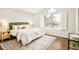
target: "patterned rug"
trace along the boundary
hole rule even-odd
[[[4,42],[1,44],[0,44],[3,49],[6,50],[45,50],[52,44],[50,43],[54,43],[53,42],[56,38],[57,37],[48,36],[46,35],[42,37],[33,41],[25,46],[21,46],[23,45],[19,42],[18,43],[16,39],[15,39],[8,41]]]

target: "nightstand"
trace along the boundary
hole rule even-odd
[[[79,50],[79,34],[75,33],[69,33],[69,37],[68,44],[68,49],[71,50]]]
[[[4,41],[2,40],[9,39],[10,39],[10,33],[8,32],[2,32],[1,34],[0,32],[2,42]]]

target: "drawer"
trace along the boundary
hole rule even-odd
[[[4,33],[2,36],[3,40],[4,39],[10,38],[10,34],[8,33]]]
[[[78,49],[79,45],[78,46],[78,42],[74,41],[70,41],[69,46],[71,48]]]
[[[72,37],[71,40],[79,41],[79,38],[76,37]]]

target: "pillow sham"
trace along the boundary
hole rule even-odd
[[[19,28],[19,26],[17,25],[12,25],[12,29],[14,30],[18,30]]]
[[[27,29],[31,27],[30,25],[19,25],[19,29]]]

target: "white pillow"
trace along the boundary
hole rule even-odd
[[[23,25],[19,25],[19,29],[25,29],[25,26]]]
[[[12,29],[14,30],[18,30],[19,28],[19,26],[17,25],[12,25]]]
[[[19,25],[19,29],[26,29],[31,28],[31,25]]]
[[[30,25],[25,25],[26,30],[27,29],[33,27]]]

